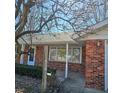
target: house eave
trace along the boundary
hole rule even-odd
[[[75,36],[76,40],[72,38],[72,35],[75,35],[75,32],[68,32],[54,33],[55,35],[56,36],[47,34],[45,35],[37,34],[33,34],[32,39],[32,41],[30,35],[25,35],[21,38],[25,39],[23,41],[20,37],[18,40],[19,43],[22,44],[26,44],[27,41],[27,44],[64,44],[68,43],[73,44],[78,44],[85,40],[100,39],[108,39],[108,20],[104,20],[104,21],[99,23],[95,25],[94,26],[95,29],[91,32],[86,33],[82,32],[82,36],[80,37],[77,36],[76,38]]]

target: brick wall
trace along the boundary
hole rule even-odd
[[[105,88],[104,87],[104,40],[88,40],[84,42],[82,48],[82,63],[80,64],[73,63],[69,63],[69,71],[75,71],[82,72],[82,73],[85,77],[85,82],[86,80],[85,87],[101,89]],[[43,45],[37,45],[36,47],[35,64],[36,65],[42,65],[43,61],[44,49]],[[65,70],[65,62],[49,61],[48,63],[48,67],[51,68],[61,70]],[[28,56],[27,54],[24,54],[24,64],[27,64]],[[25,53],[28,49],[28,47],[25,47]],[[20,60],[19,61],[20,63]]]
[[[19,54],[15,60],[16,63],[20,64],[20,56]]]
[[[19,54],[21,47],[18,46],[20,45],[15,44],[15,63],[18,63],[19,65],[20,61],[20,55]]]
[[[85,73],[85,66],[86,54],[85,55],[86,51],[86,48],[85,43],[84,41],[82,48],[82,68],[83,72],[82,70],[83,74],[82,72],[83,76]]]
[[[85,61],[85,78],[86,82],[85,86],[91,88],[104,89],[104,40],[89,40],[85,42],[86,46],[85,45],[86,50],[85,52],[86,56]]]
[[[35,61],[35,65],[42,65],[43,61],[44,49],[45,48],[41,45],[37,45],[39,46],[36,46],[36,50]]]
[[[24,59],[23,57],[24,64],[27,64],[28,59],[28,55],[26,54],[24,54]],[[24,51],[24,52],[28,52],[28,50],[29,46],[25,46]]]
[[[24,64],[27,64],[28,59],[28,55],[26,54],[22,54],[24,55],[23,62],[24,60]],[[20,59],[21,55],[19,55],[16,60],[17,61],[15,62],[20,64]],[[25,46],[24,51],[25,52],[29,51],[28,50],[28,46]]]
[[[49,61],[48,63],[48,67],[51,68],[59,70],[65,70],[65,62],[58,62],[56,61],[52,62],[54,61]],[[69,71],[82,72],[83,71],[82,68],[82,64],[70,63],[69,62],[68,67]]]
[[[44,50],[44,46],[42,45],[37,45],[36,48],[35,61],[35,65],[39,65],[42,66],[43,62]],[[70,71],[73,71],[78,72],[76,71],[80,72],[83,72],[84,74],[84,63],[85,59],[84,61],[85,55],[81,55],[84,56],[82,58],[83,62],[81,64],[73,63],[69,63],[68,67]],[[48,63],[48,67],[51,68],[61,70],[65,70],[65,62],[58,62],[56,61],[52,62],[54,61],[49,61]],[[28,59],[28,55],[26,54],[24,54],[24,58],[23,61],[24,59],[24,64],[27,64]],[[26,46],[24,50],[24,52],[27,52],[28,50],[28,46]],[[85,50],[85,49],[83,47],[82,52],[83,54]],[[19,61],[20,63],[20,60]]]
[[[35,65],[42,65],[43,61],[44,47],[43,45],[38,45],[37,47],[36,45],[36,50],[35,61]],[[64,70],[65,70],[65,62],[58,62],[56,61],[52,62],[54,61],[49,61],[48,63],[48,67],[53,69]],[[83,64],[69,63],[69,66],[68,67],[70,71],[78,71],[83,72],[84,71],[83,68],[82,64],[83,66]]]
[[[43,59],[43,46],[39,45],[37,45],[36,48],[35,61],[35,65],[42,65]],[[27,64],[28,60],[28,55],[26,54],[24,54],[24,59],[23,57],[24,64]],[[28,52],[28,50],[29,46],[25,46],[24,51],[24,52]],[[20,63],[20,55],[18,58],[18,63]]]

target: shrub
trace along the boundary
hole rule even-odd
[[[15,73],[17,74],[29,76],[37,78],[42,78],[42,67],[38,66],[32,66],[21,64],[17,64],[16,62],[15,67]],[[56,71],[57,70],[51,69],[48,68],[48,72],[52,74],[53,75],[55,75]]]

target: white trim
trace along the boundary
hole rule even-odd
[[[29,56],[28,54],[28,59],[27,64],[30,65],[35,65],[35,58],[36,50],[36,46],[32,46],[33,49],[34,47],[34,59],[33,57],[34,61],[33,59],[32,64],[29,60]]]
[[[105,40],[105,64],[104,62],[105,70],[105,74],[104,72],[105,76],[104,80],[105,82],[104,81],[105,84],[105,91],[109,90],[108,89],[108,49],[107,40]]]
[[[51,54],[50,50],[51,52],[49,45],[48,47],[48,55],[49,59],[48,57],[49,60],[47,61],[50,61],[50,54],[51,56],[50,52]]]
[[[65,78],[67,78],[68,74],[68,52],[69,46],[67,42],[66,45],[66,59],[65,72]]]
[[[56,56],[57,54],[57,50],[58,50],[56,46],[50,46],[49,49],[49,54],[48,52],[49,56],[49,59],[48,57],[49,61],[53,61],[55,60],[50,60],[51,50],[51,48],[56,49]]]
[[[24,55],[25,54],[21,54],[20,60],[20,64],[21,64],[25,63],[23,62],[24,60],[23,61]],[[22,44],[21,51],[24,51],[25,46],[26,45]]]
[[[55,46],[49,46],[49,59],[48,57],[49,61],[54,61],[65,62],[67,60],[63,61],[57,60],[57,58],[56,56],[56,60],[51,60],[50,58],[51,52],[51,48],[55,48],[56,50],[56,54],[57,56],[58,49],[59,48],[65,48],[66,50],[66,47],[64,46],[59,46],[55,45],[57,46],[53,45]],[[71,55],[74,48],[79,48],[80,50],[80,61],[77,63],[75,64],[81,64],[82,62],[82,47],[76,45],[76,46],[73,45],[69,47],[71,50]],[[69,62],[72,63],[73,65],[73,62]]]

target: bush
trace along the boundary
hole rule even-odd
[[[21,64],[17,64],[16,62],[15,67],[15,73],[17,74],[29,76],[37,78],[42,78],[42,67],[36,66],[32,66]],[[53,74],[51,75],[55,75],[56,71],[57,70],[51,69],[48,68],[48,72],[51,73]]]

